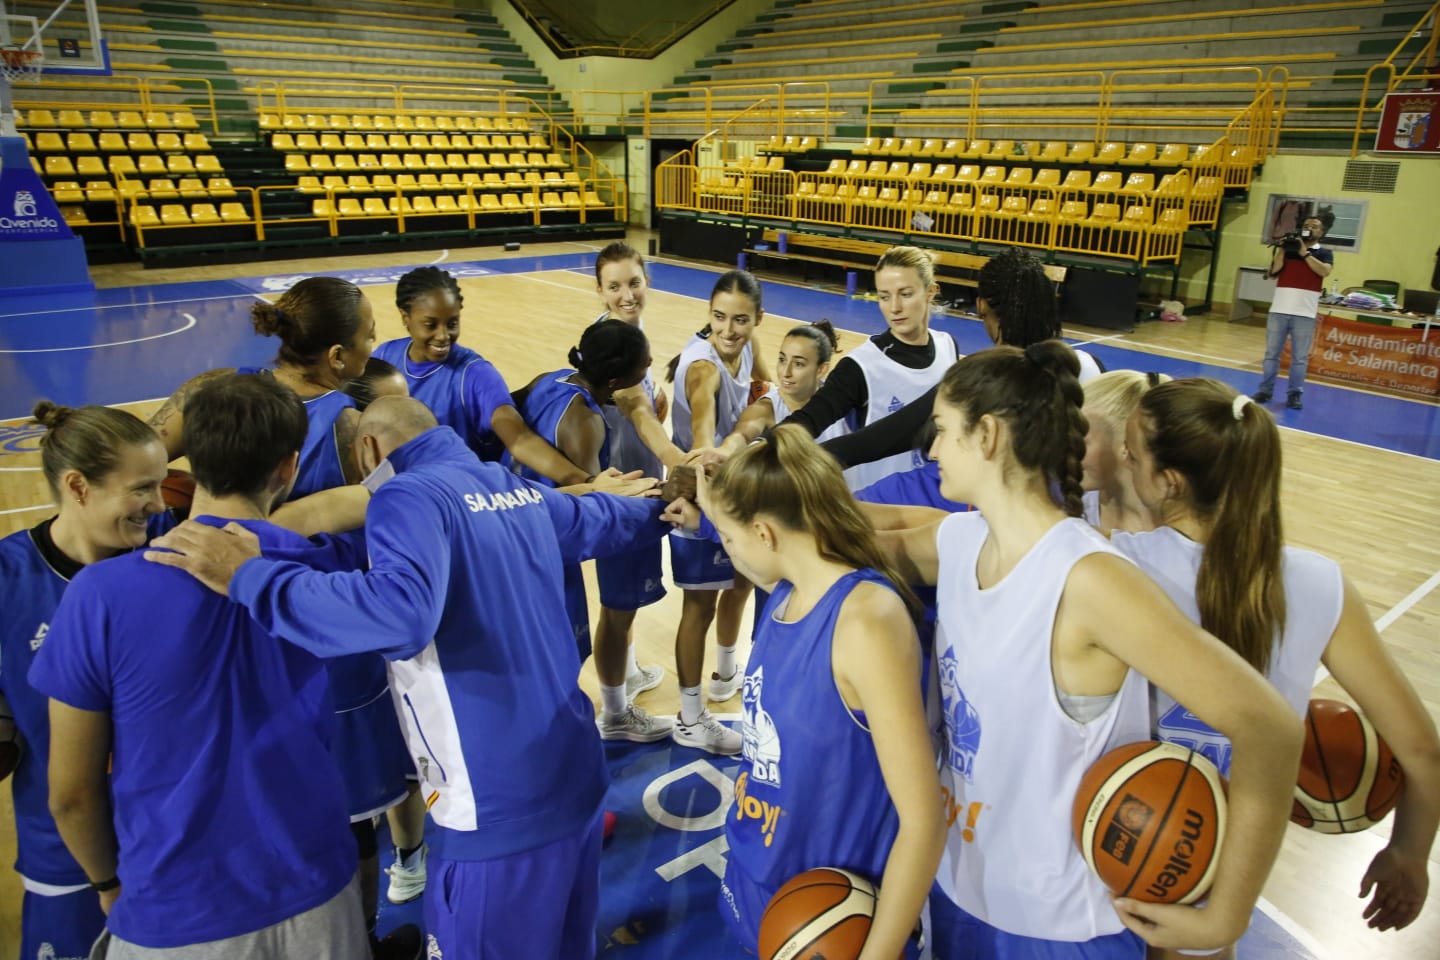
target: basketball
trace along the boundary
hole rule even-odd
[[[1322,833],[1336,834],[1362,831],[1380,822],[1397,804],[1404,786],[1404,773],[1390,749],[1363,714],[1343,702],[1326,699],[1312,699],[1306,715],[1306,736],[1291,814],[1292,822]]]
[[[181,519],[186,519],[192,503],[195,486],[194,478],[189,472],[172,468],[168,472],[166,479],[161,484],[161,496],[166,508]]]
[[[877,896],[876,886],[863,877],[840,868],[819,868],[806,871],[790,879],[772,897],[761,919],[758,948],[761,960],[850,960],[859,956],[868,935]]]
[[[1212,882],[1225,829],[1226,809],[1223,779],[1212,762],[1194,751],[1167,742],[1147,741],[1122,746],[1105,754],[1085,773],[1075,799],[1072,824],[1075,837],[1087,863],[1113,893],[1147,902],[1189,904],[1203,897]]]

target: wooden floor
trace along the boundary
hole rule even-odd
[[[1440,591],[1410,596],[1440,572],[1440,462],[1287,429],[1283,433],[1286,462],[1284,496],[1288,542],[1321,551],[1337,559],[1365,596],[1388,644],[1434,716],[1440,719]],[[1342,837],[1318,836],[1293,827],[1265,894],[1269,904],[1295,925],[1289,929],[1319,957],[1432,960],[1440,954],[1440,903],[1433,902],[1410,930],[1379,935],[1365,929],[1356,895],[1364,868],[1388,835],[1388,822],[1365,834]],[[462,280],[467,305],[461,339],[490,358],[514,387],[538,373],[565,365],[565,353],[600,307],[592,278],[558,270],[539,274],[484,276]],[[1185,324],[1150,324],[1118,340],[1106,331],[1092,335],[1141,349],[1252,369],[1263,348],[1263,328],[1194,318]],[[409,254],[143,272],[130,265],[95,268],[96,283],[107,286],[291,272],[321,274],[329,270],[423,262],[432,257]],[[641,696],[639,703],[654,712],[675,711],[679,699],[673,678],[673,641],[680,594],[672,590],[665,600],[637,617],[636,643],[641,662],[665,664],[672,672],[663,686]],[[658,371],[705,319],[705,304],[693,298],[651,290],[645,321]],[[0,868],[0,960],[12,960],[18,935],[19,884],[12,871]],[[37,473],[0,473],[0,511],[50,502]],[[380,340],[403,335],[390,287],[365,287],[375,310]],[[0,863],[13,860],[13,827],[8,791],[0,790]],[[760,347],[773,357],[786,323],[770,321],[756,331]],[[0,536],[43,518],[44,512],[0,513]],[[566,243],[526,247],[524,254],[594,251],[595,247]],[[450,251],[451,262],[504,256],[494,249]],[[5,456],[7,467],[35,465],[36,455]],[[580,679],[584,688],[596,697],[594,670],[587,664]],[[1316,695],[1342,696],[1328,679]],[[154,401],[130,407],[142,417],[158,404]],[[1431,881],[1440,880],[1435,867],[1440,857],[1431,853]],[[858,334],[844,334],[846,348],[861,342]],[[631,240],[643,250],[646,235],[637,233]],[[721,709],[739,711],[739,697]]]

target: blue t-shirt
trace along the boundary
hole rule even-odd
[[[307,434],[301,449],[299,467],[290,500],[296,499],[346,484],[336,437],[336,422],[343,412],[356,406],[354,399],[338,389],[306,400],[302,398],[308,421]],[[265,368],[238,368],[237,373],[255,375],[271,375]]]
[[[11,780],[17,839],[16,872],[34,882],[60,887],[88,884],[89,880],[65,846],[48,808],[48,766],[49,746],[48,697],[33,688],[26,677],[46,638],[67,585],[84,567],[57,550],[49,533],[54,517],[31,529],[17,532],[0,540],[0,587],[4,593],[4,617],[0,619],[0,691],[8,702],[26,746]],[[169,511],[150,517],[146,539],[161,535],[175,523]]]
[[[655,501],[593,493],[573,498],[524,481],[498,465],[479,462],[450,428],[429,429],[390,454],[396,475],[377,490],[368,507],[366,536],[371,565],[367,573],[322,574],[303,565],[262,558],[245,562],[230,583],[231,596],[274,632],[324,657],[373,649],[387,654],[406,739],[417,764],[435,830],[430,837],[432,855],[454,860],[486,860],[536,848],[577,830],[595,814],[609,780],[589,698],[575,684],[580,665],[562,602],[562,565],[658,541],[668,530]]]
[[[278,923],[330,900],[349,882],[358,865],[341,780],[326,748],[333,715],[325,669],[317,658],[266,633],[240,605],[213,593],[183,572],[153,564],[134,554],[84,568],[66,592],[28,677],[36,690],[78,709],[110,713],[113,726],[111,792],[122,892],[107,920],[114,935],[144,947],[165,948],[235,937]],[[261,521],[240,521],[259,537],[264,553],[333,570],[358,567],[353,541],[343,538],[306,539]]]
[[[970,509],[967,505],[944,498],[940,491],[939,463],[932,460],[920,467],[892,474],[856,492],[854,497],[860,501],[880,504],[924,506],[954,512],[962,512]]]
[[[530,428],[558,450],[558,434],[562,419],[577,397],[586,406],[604,421],[603,411],[586,389],[565,379],[577,373],[572,369],[562,369],[539,376],[525,398],[520,413]],[[551,479],[516,461],[507,452],[501,461],[524,479],[552,487],[557,486]],[[609,423],[605,420],[605,433],[599,454],[599,464],[602,470],[610,466],[611,431]]]
[[[412,341],[408,338],[399,338],[382,344],[374,350],[373,355],[392,364],[404,373],[411,396],[421,401],[433,412],[440,424],[453,429],[482,460],[499,461],[505,447],[492,430],[492,417],[499,407],[514,405],[507,386],[496,368],[476,352],[458,344],[452,346],[448,357],[442,362],[417,362],[409,359],[406,352]]]
[[[725,820],[729,852],[723,886],[736,894],[724,902],[733,903],[741,942],[752,944],[758,941],[760,917],[746,914],[739,904],[764,903],[789,879],[806,870],[826,866],[851,870],[878,884],[900,825],[863,714],[850,710],[839,692],[832,666],[832,639],[843,602],[861,582],[890,584],[880,573],[866,568],[843,575],[805,616],[793,623],[778,620],[794,588],[786,581],[777,585],[756,630],[743,686],[742,766],[735,784],[735,801]],[[920,694],[921,677],[915,676],[915,690]]]

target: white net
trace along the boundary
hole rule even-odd
[[[2,47],[0,51],[0,76],[10,83],[33,81],[40,73],[44,59],[41,51],[17,47]]]

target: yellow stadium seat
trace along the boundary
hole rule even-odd
[[[417,191],[419,187],[414,174],[401,174],[396,177],[396,185],[399,190],[406,191]]]
[[[395,181],[392,175],[386,174],[376,174],[371,176],[371,183],[374,190],[388,192],[395,190]]]
[[[229,179],[225,177],[209,177],[207,184],[207,191],[211,197],[230,197],[236,195],[236,191]]]
[[[606,205],[595,190],[585,191],[583,197],[585,207],[597,207]]]
[[[356,217],[366,215],[360,201],[356,198],[348,197],[338,199],[338,212],[340,216],[351,217]]]
[[[328,199],[317,199],[312,202],[312,216],[317,217],[329,217],[333,215],[335,211],[331,203]]]
[[[308,171],[311,169],[307,158],[304,154],[294,153],[285,155],[285,169],[289,172],[295,172]]]
[[[1003,183],[1005,179],[1005,168],[994,165],[985,167],[979,179],[980,183]]]
[[[1064,158],[1065,162],[1074,163],[1090,162],[1095,157],[1095,145],[1090,142],[1077,142],[1071,144]]]
[[[84,203],[85,195],[80,186],[79,182],[73,181],[60,181],[53,184],[51,188],[52,195],[57,203]]]
[[[1047,197],[1039,197],[1030,205],[1030,209],[1023,215],[1030,220],[1048,219],[1056,213],[1055,201]]]
[[[177,129],[184,130],[194,130],[198,129],[199,125],[198,121],[192,112],[186,111],[177,111],[173,115],[170,125]]]
[[[44,163],[45,174],[50,177],[65,176],[74,176],[76,172],[74,164],[68,156],[50,156],[45,158]]]
[[[419,115],[414,118],[414,129],[420,131],[432,131],[438,128],[434,119],[427,115]]]
[[[116,127],[127,130],[144,129],[145,124],[143,115],[137,111],[121,111],[116,114]]]
[[[1119,221],[1120,211],[1118,204],[1110,203],[1095,203],[1086,222],[1093,226],[1104,227],[1112,226]]]
[[[402,162],[405,169],[410,170],[416,170],[423,169],[425,165],[423,158],[420,154],[408,153],[402,156]]]
[[[319,172],[329,172],[335,169],[333,158],[325,154],[312,154],[309,158],[309,169]]]
[[[95,202],[114,201],[116,195],[113,185],[107,181],[88,181],[85,186],[85,194],[88,201]]]
[[[454,213],[460,211],[455,197],[450,195],[443,195],[435,198],[435,208],[437,212],[444,213]]]
[[[342,138],[338,134],[332,133],[326,133],[319,136],[319,150],[328,152],[337,153],[345,149]]]
[[[283,128],[281,118],[278,114],[262,114],[259,123],[260,130],[274,130]]]
[[[229,223],[251,222],[251,216],[243,204],[236,202],[229,202],[221,205],[219,213],[222,221]]]
[[[1007,159],[1015,153],[1015,140],[996,140],[988,148],[982,151],[980,155],[982,159]]]
[[[390,197],[387,204],[389,213],[394,214],[403,214],[407,215],[414,212],[409,197]]]
[[[910,165],[910,169],[906,175],[907,179],[914,181],[920,181],[929,179],[932,174],[932,164],[928,162],[918,162]]]
[[[282,128],[289,130],[302,130],[306,128],[303,115],[292,113],[287,113],[282,116]]]
[[[955,176],[955,165],[943,162],[935,165],[927,179],[933,182],[952,180]]]
[[[161,219],[156,210],[149,205],[137,204],[131,207],[131,223],[140,226],[161,226]]]
[[[294,135],[294,149],[307,153],[315,153],[320,151],[320,139],[314,133],[299,133]]]
[[[128,148],[124,137],[118,133],[110,131],[100,133],[98,139],[98,147],[101,152],[110,153],[125,152]]]
[[[186,178],[179,181],[178,189],[181,196],[190,199],[208,197],[208,191],[203,180],[196,178]]]
[[[377,131],[393,131],[397,129],[394,117],[385,115],[377,115],[373,117],[373,128]]]
[[[889,164],[885,170],[884,177],[895,179],[903,179],[909,174],[910,164],[906,161],[894,161]]]
[[[215,206],[209,203],[192,204],[190,211],[190,217],[192,222],[196,224],[212,224],[221,222],[220,216]]]
[[[346,187],[350,192],[361,193],[366,193],[371,192],[372,188],[368,177],[363,175],[351,175],[345,181]]]
[[[1150,173],[1134,172],[1127,177],[1122,189],[1137,192],[1151,192],[1154,188],[1154,175]]]
[[[169,132],[156,133],[154,140],[156,149],[162,152],[177,152],[183,150],[183,142],[178,134]]]
[[[73,153],[96,153],[98,148],[92,135],[86,132],[71,132],[66,135],[65,142],[66,149]]]
[[[370,133],[365,135],[365,149],[374,151],[383,152],[388,149],[388,140],[385,135],[378,133]]]
[[[1079,200],[1070,200],[1063,203],[1058,215],[1061,220],[1072,221],[1080,221],[1086,219],[1088,215],[1088,208],[1086,202]]]
[[[1067,146],[1064,142],[1056,141],[1044,143],[1038,155],[1032,158],[1043,162],[1062,161],[1067,153]]]
[[[1111,191],[1122,189],[1122,181],[1120,173],[1116,171],[1103,171],[1095,175],[1092,185],[1092,189]]]
[[[510,193],[501,194],[501,206],[507,212],[518,212],[524,209],[517,194]]]
[[[59,209],[62,217],[68,224],[81,225],[89,222],[88,216],[83,206],[77,205],[62,205]]]
[[[166,225],[184,225],[192,223],[189,214],[185,206],[177,204],[162,205],[160,212],[161,222]]]
[[[133,153],[152,153],[156,151],[156,146],[152,135],[147,132],[133,132],[127,135],[127,147]]]
[[[391,170],[400,170],[405,168],[401,155],[390,153],[380,155],[380,164],[382,169]]]
[[[475,122],[474,118],[462,115],[455,118],[455,130],[469,131],[478,129]]]
[[[334,164],[336,170],[345,171],[349,171],[358,169],[359,165],[353,156],[349,154],[338,154],[333,157]]]
[[[324,191],[324,187],[321,183],[320,178],[312,175],[313,176],[300,176],[297,182],[297,189],[303,193],[319,193]]]
[[[109,158],[106,165],[112,174],[123,174],[127,176],[138,174],[138,168],[133,158],[127,155],[117,155]]]
[[[65,139],[60,134],[51,132],[40,132],[35,135],[35,147],[39,152],[50,153],[63,153],[66,149]]]
[[[148,181],[147,192],[152,199],[175,199],[179,197],[179,192],[173,180],[166,178],[153,178]]]
[[[180,175],[194,173],[198,168],[194,160],[187,155],[173,155],[166,158],[166,169],[171,173]]]
[[[1025,167],[1017,167],[1009,170],[1005,180],[1006,183],[1012,185],[1022,185],[1029,184],[1032,180],[1034,173],[1033,168]]]
[[[480,206],[481,210],[485,212],[499,212],[503,209],[499,199],[495,194],[486,193],[479,196]]]
[[[1059,186],[1061,181],[1060,170],[1053,168],[1047,168],[1036,171],[1033,181],[1034,185],[1039,186],[1052,187]]]
[[[297,144],[295,138],[292,134],[284,132],[278,132],[271,135],[271,148],[280,152],[290,152],[297,150]]]
[[[314,114],[306,114],[303,119],[304,128],[312,130],[322,130],[328,128],[328,123],[325,116]]]
[[[1167,143],[1161,149],[1154,163],[1161,166],[1177,166],[1184,163],[1188,156],[1188,145],[1177,143]]]
[[[1105,142],[1095,155],[1094,162],[1101,164],[1116,164],[1124,157],[1126,149],[1125,144],[1117,142]]]
[[[1155,161],[1157,153],[1155,144],[1139,142],[1131,145],[1127,155],[1117,161],[1121,165],[1148,165]]]
[[[980,169],[978,165],[970,164],[962,164],[957,168],[954,180],[968,183],[978,181],[980,174]]]
[[[172,127],[172,122],[168,113],[163,111],[151,111],[145,114],[145,120],[146,126],[155,129],[168,128]],[[164,220],[164,211],[162,208],[162,220]]]
[[[413,205],[414,212],[418,214],[430,214],[436,212],[435,204],[432,197],[423,195],[414,198]]]
[[[567,208],[574,209],[582,207],[583,203],[579,194],[574,191],[565,191],[562,195],[562,203]]]
[[[89,126],[94,129],[99,130],[115,127],[116,123],[115,115],[110,110],[92,110],[89,114]]]
[[[364,153],[356,156],[356,163],[359,168],[364,169],[377,169],[381,168],[381,162],[379,158],[376,154]]]
[[[451,149],[451,141],[448,135],[441,133],[431,134],[430,141],[430,149],[435,150],[447,151]]]
[[[86,126],[86,121],[84,116],[79,110],[67,109],[63,109],[58,112],[57,119],[58,125],[62,127],[73,128],[77,128]]]
[[[1066,175],[1062,184],[1062,189],[1086,189],[1090,187],[1092,175],[1090,170],[1070,170]]]
[[[363,114],[351,116],[351,128],[360,131],[369,131],[374,129],[373,117]]]
[[[328,117],[328,124],[331,130],[348,130],[352,126],[350,118],[348,115],[335,114]]]
[[[365,214],[373,216],[385,216],[389,214],[389,209],[385,199],[380,197],[366,197],[363,202],[363,209]]]
[[[155,155],[145,155],[137,158],[137,165],[140,173],[146,175],[157,175],[167,173],[167,168],[163,158]]]
[[[326,175],[322,181],[322,187],[327,191],[338,194],[348,192],[348,187],[344,177],[337,175]]]

